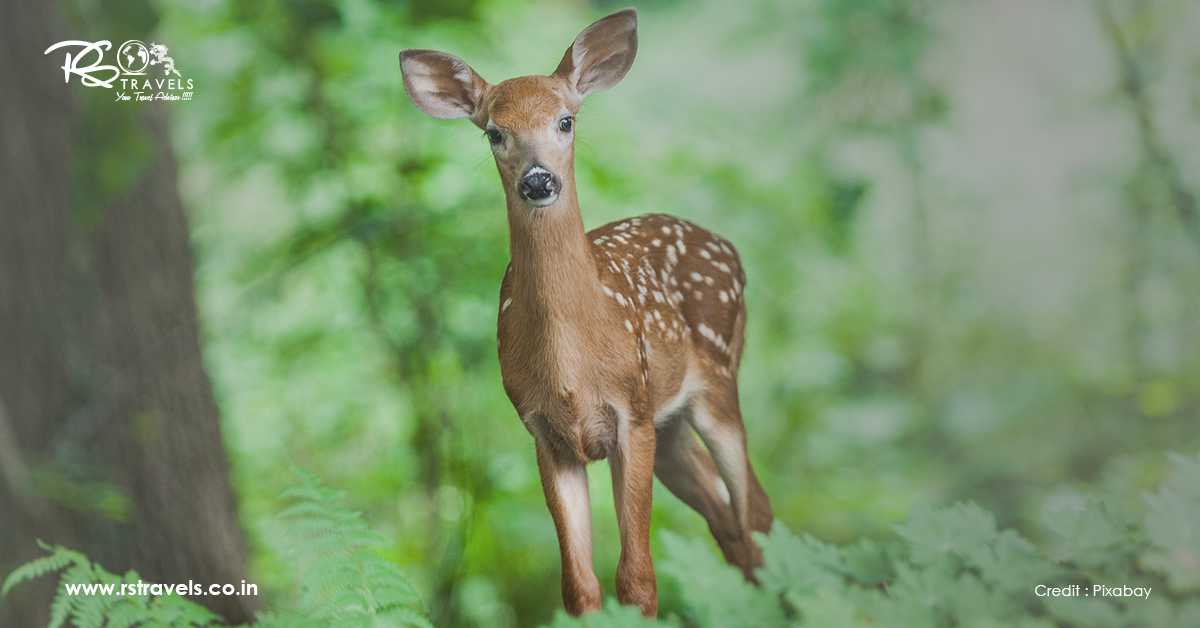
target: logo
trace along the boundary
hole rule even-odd
[[[115,65],[105,63],[105,54],[113,48],[109,39],[93,42],[78,40],[65,40],[49,46],[42,54],[47,55],[59,50],[65,50],[62,68],[65,83],[70,84],[72,76],[77,76],[82,86],[117,90],[115,100],[119,102],[188,101],[193,97],[194,81],[181,75],[166,45],[152,42],[148,45],[140,40],[127,40],[115,50]]]
[[[150,56],[148,48],[141,42],[137,40],[128,40],[118,49],[117,56],[117,64],[125,75],[144,75],[146,69],[150,62]]]

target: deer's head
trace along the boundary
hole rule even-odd
[[[573,185],[573,160],[574,120],[585,95],[611,87],[624,77],[635,59],[637,15],[631,8],[607,16],[587,27],[575,39],[552,74],[515,77],[492,86],[462,60],[450,54],[428,50],[403,50],[399,56],[406,92],[419,108],[435,118],[468,118],[485,132],[510,201],[517,201],[536,208],[556,204],[565,185]]]

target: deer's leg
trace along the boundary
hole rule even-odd
[[[537,449],[537,459],[547,505],[555,524],[560,548],[561,561],[562,595],[565,609],[573,616],[601,608],[601,590],[593,568],[592,557],[590,508],[586,469],[581,462],[564,462],[556,459],[554,453],[539,445]]]
[[[621,550],[616,579],[617,598],[622,604],[637,605],[645,616],[654,616],[657,612],[657,596],[655,576],[650,549],[649,537],[656,436],[652,419],[640,416],[623,416],[618,419],[616,448],[609,457],[617,516],[620,533]]]
[[[762,564],[761,551],[753,539],[751,533],[769,531],[773,518],[769,501],[751,467],[747,451],[745,432],[737,402],[736,391],[724,390],[714,394],[710,393],[693,405],[691,422],[711,454],[730,494],[730,502],[739,533],[738,543],[742,548],[737,555],[745,557],[745,562],[740,565],[747,580],[755,581],[753,571]]]
[[[678,498],[699,513],[706,521],[727,562],[740,568],[748,563],[749,559],[741,542],[742,534],[731,507],[731,496],[710,454],[695,437],[688,421],[681,418],[659,428],[656,449],[655,475]]]

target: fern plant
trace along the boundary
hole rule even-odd
[[[286,610],[261,614],[256,626],[278,628],[344,626],[401,627],[433,628],[423,611],[420,597],[397,567],[377,553],[386,539],[370,530],[359,513],[347,509],[342,493],[323,487],[312,474],[300,474],[300,483],[282,494],[287,505],[276,519],[270,538],[276,538],[295,578],[296,603]],[[0,590],[2,596],[23,582],[60,572],[58,590],[52,602],[49,625],[53,628],[69,624],[83,628],[120,628],[136,626],[220,626],[219,618],[203,607],[175,594],[166,595],[70,594],[67,586],[136,584],[142,578],[133,570],[122,576],[114,575],[79,552],[38,542],[48,554],[21,566],[8,575]]]
[[[280,540],[280,550],[296,579],[297,599],[294,609],[261,615],[258,626],[287,628],[305,626],[387,626],[433,628],[423,612],[421,598],[396,565],[379,555],[378,550],[386,544],[386,539],[369,528],[360,513],[349,510],[345,505],[343,492],[323,487],[315,476],[300,472],[300,483],[282,494],[289,504],[278,517],[276,538]]]
[[[38,541],[39,546],[49,554],[21,566],[9,574],[0,590],[0,595],[7,595],[12,588],[21,583],[61,571],[57,593],[51,604],[49,627],[56,628],[69,622],[79,628],[123,628],[135,626],[209,626],[218,623],[218,617],[203,607],[175,594],[164,595],[68,594],[68,587],[89,585],[112,586],[114,591],[123,584],[136,584],[140,578],[136,572],[131,571],[122,576],[111,573],[79,552],[60,546],[52,546]]]

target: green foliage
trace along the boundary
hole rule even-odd
[[[1190,458],[1172,456],[1174,472],[1157,492],[1146,496],[1149,511],[1146,518],[1146,530],[1150,548],[1142,557],[1146,568],[1165,575],[1172,589],[1179,592],[1200,592],[1200,457]]]
[[[681,618],[649,619],[610,600],[600,612],[573,619],[558,611],[551,628],[591,628],[683,625],[715,628],[805,626],[905,628],[909,626],[1146,627],[1195,625],[1200,618],[1200,591],[1195,585],[1195,532],[1200,456],[1174,456],[1160,489],[1145,496],[1148,507],[1141,520],[1124,527],[1113,523],[1113,496],[1085,498],[1072,517],[1056,506],[1047,516],[1052,537],[1059,536],[1055,553],[1040,550],[1014,531],[999,529],[992,515],[970,503],[919,511],[896,529],[896,538],[888,543],[862,542],[841,547],[794,533],[778,521],[769,535],[757,535],[766,560],[757,574],[761,586],[748,585],[737,570],[721,561],[705,542],[664,532],[659,535],[666,558],[658,565],[661,576],[676,586],[682,598]],[[346,509],[343,494],[321,486],[314,475],[302,473],[299,485],[284,492],[288,505],[278,514],[275,537],[298,591],[288,608],[261,615],[258,627],[391,626],[433,628],[421,609],[419,596],[394,564],[378,556],[384,538],[369,529],[359,513]],[[67,595],[66,585],[137,583],[139,574],[113,575],[77,552],[61,547],[39,544],[49,553],[12,571],[0,589],[6,596],[19,583],[62,571],[51,611],[53,628],[70,621],[78,626],[205,626],[217,623],[210,611],[178,596]],[[1036,585],[1080,587],[1093,592],[1093,585],[1151,588],[1149,599],[1116,596],[1048,597],[1035,595]],[[1107,523],[1080,527],[1089,520]]]
[[[278,515],[273,534],[293,576],[297,595],[285,609],[261,614],[255,626],[287,628],[299,627],[356,626],[411,628],[432,628],[416,591],[396,565],[378,555],[378,548],[385,544],[382,536],[370,530],[359,513],[346,509],[342,493],[321,486],[314,475],[302,473],[298,485],[284,492],[287,505]],[[121,576],[113,574],[75,550],[38,543],[49,554],[20,566],[7,576],[0,591],[5,596],[17,584],[62,571],[51,607],[51,628],[56,628],[68,621],[80,628],[123,628],[129,626],[208,626],[218,624],[218,618],[204,607],[173,593],[166,595],[120,595],[115,587],[125,584],[136,585],[142,578],[132,570]],[[98,585],[100,594],[69,593],[68,585]]]
[[[209,626],[217,623],[218,618],[207,609],[173,593],[165,595],[121,595],[116,592],[122,584],[136,585],[141,577],[131,570],[122,576],[111,573],[79,552],[59,546],[50,546],[39,541],[39,546],[49,554],[18,567],[5,580],[2,591],[6,596],[12,587],[24,582],[60,571],[57,592],[51,604],[49,627],[54,628],[70,624],[82,628],[123,628],[137,626]],[[68,587],[97,586],[95,594],[68,593]]]
[[[578,618],[571,617],[561,610],[557,612],[553,622],[547,626],[551,628],[571,628],[575,627],[596,628],[647,628],[666,625],[671,626],[677,626],[679,622],[671,621],[661,621],[644,617],[638,608],[630,606],[623,606],[610,599],[601,610]]]
[[[747,627],[777,625],[782,619],[781,611],[768,591],[745,586],[741,573],[726,564],[699,539],[686,539],[664,532],[659,536],[668,558],[658,568],[664,575],[677,580],[687,616],[702,626]]]
[[[397,566],[379,555],[379,549],[386,546],[386,538],[369,528],[360,513],[346,509],[344,493],[323,487],[313,475],[302,472],[300,485],[286,490],[283,496],[291,503],[279,514],[278,540],[282,556],[295,580],[297,592],[294,608],[262,616],[259,626],[404,626],[427,627],[433,626],[423,613],[420,597]]]
[[[1194,575],[1197,467],[1200,457],[1173,456],[1169,475],[1158,491],[1147,496],[1149,507],[1140,523],[1119,528],[1120,540],[1113,539],[1112,506],[1107,498],[1088,498],[1075,517],[1048,515],[1047,521],[1063,520],[1054,535],[1077,530],[1078,543],[1053,557],[1013,531],[999,529],[993,516],[971,503],[915,512],[906,523],[896,527],[897,539],[887,544],[829,545],[806,535],[796,535],[778,522],[769,535],[758,536],[766,562],[757,574],[762,587],[749,586],[735,569],[721,562],[705,544],[666,533],[660,535],[667,557],[659,571],[682,591],[684,625],[704,627],[783,626],[902,628],[914,626],[1146,627],[1197,625],[1200,615],[1200,598],[1191,582]],[[1034,593],[1036,584],[1060,587],[1074,584],[1091,593],[1093,585],[1152,587],[1150,598],[1087,596],[1071,598],[1039,597]],[[577,620],[557,616],[553,628],[633,625],[634,614],[608,605],[603,612]],[[1079,529],[1080,521],[1100,521],[1095,527]],[[1093,573],[1088,566],[1107,565],[1103,573]],[[1118,548],[1119,562],[1108,555]],[[679,625],[674,619],[655,625]]]
[[[52,547],[39,540],[38,545],[44,550],[53,552],[49,555],[39,558],[20,566],[7,576],[3,584],[0,588],[0,595],[6,595],[16,585],[60,570],[71,564],[86,560],[82,555],[67,549]]]

